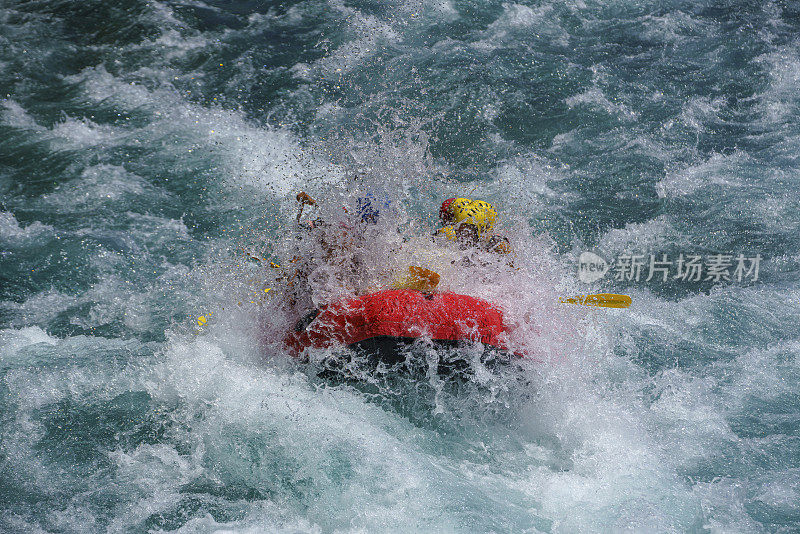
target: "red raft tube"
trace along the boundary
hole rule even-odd
[[[506,327],[501,310],[484,300],[450,292],[427,293],[409,289],[396,289],[376,292],[353,298],[347,298],[325,306],[300,321],[294,331],[287,336],[286,342],[297,357],[307,348],[328,348],[340,345],[348,347],[392,352],[421,338],[429,339],[436,344],[451,346],[467,343],[481,343],[487,348],[507,352],[506,337]]]

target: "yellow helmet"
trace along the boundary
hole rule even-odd
[[[482,232],[491,229],[496,221],[497,213],[493,206],[486,202],[479,200],[474,200],[463,198],[457,198],[450,203],[448,208],[451,224],[457,225],[462,224],[468,224],[476,227]]]

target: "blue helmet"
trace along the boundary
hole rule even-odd
[[[380,215],[381,209],[389,209],[391,202],[385,193],[376,198],[376,195],[370,192],[357,199],[357,214],[360,216],[361,220],[369,224],[376,224]]]

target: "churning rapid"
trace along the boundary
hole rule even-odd
[[[800,7],[791,1],[700,0],[466,1],[456,0],[301,0],[289,2],[206,0],[5,0],[0,9],[0,530],[8,532],[368,532],[789,531],[800,529],[800,76]],[[435,372],[441,353],[419,342],[416,374],[355,365],[347,376],[327,372],[341,349],[310,350],[306,360],[294,358],[279,340],[294,323],[286,302],[307,297],[315,307],[344,294],[381,288],[411,264],[436,270],[443,288],[493,302],[512,326],[511,348],[526,357],[500,369],[484,366],[477,345],[454,349],[470,368],[455,379]],[[347,233],[358,198],[380,198],[382,212],[347,251],[314,266],[302,296],[291,276],[292,260],[312,253],[295,221],[300,190],[317,200],[322,218]],[[487,200],[497,209],[496,231],[510,238],[512,259],[477,260],[451,242],[433,240],[441,202],[453,196]],[[559,297],[602,292],[629,294],[634,302],[627,310],[559,304]]]

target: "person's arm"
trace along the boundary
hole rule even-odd
[[[510,254],[512,250],[509,239],[504,236],[494,235],[487,240],[486,245],[486,249],[487,251],[505,255]]]
[[[299,203],[298,212],[296,219],[297,224],[301,223],[300,222],[304,207],[307,205],[316,206],[316,201],[305,192],[301,191],[301,192],[297,194],[296,199]]]

